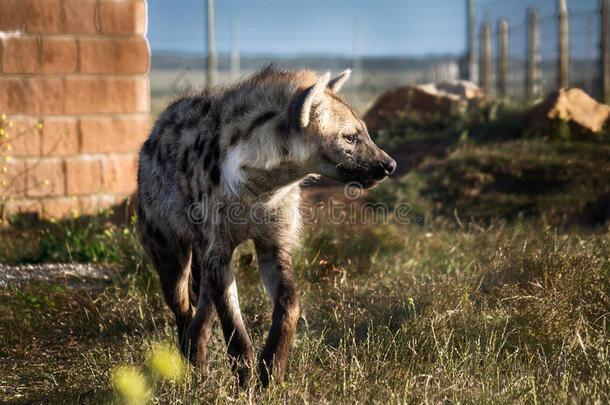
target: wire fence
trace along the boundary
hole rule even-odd
[[[508,33],[508,50],[507,97],[514,99],[528,98],[528,63],[535,63],[538,70],[536,80],[537,90],[535,96],[542,96],[558,88],[560,83],[559,70],[560,49],[559,45],[560,31],[558,12],[547,13],[538,18],[538,53],[535,61],[528,61],[529,53],[531,25],[527,17],[531,11],[541,13],[537,10],[529,8],[510,10],[507,6],[507,2],[502,2],[492,16],[488,10],[480,26],[487,24],[490,28],[490,57],[488,70],[490,87],[489,96],[496,97],[502,95],[499,91],[500,75],[500,37],[499,20],[506,20],[509,26]],[[569,72],[568,79],[569,87],[580,87],[597,100],[603,98],[601,51],[602,21],[599,5],[590,4],[591,9],[568,10],[569,34]],[[478,35],[479,43],[479,56],[482,52],[483,40],[481,33],[482,27]],[[479,72],[484,71],[480,65]],[[486,62],[479,58],[480,63]],[[479,78],[482,84],[484,78]]]

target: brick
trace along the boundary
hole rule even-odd
[[[103,74],[144,73],[148,72],[149,67],[150,53],[146,39],[142,37],[134,38],[84,38],[80,40],[80,72],[90,74]]]
[[[8,118],[13,125],[12,127],[4,126],[4,131],[10,136],[7,138],[0,137],[0,145],[3,145],[1,155],[8,155],[16,157],[23,156],[38,156],[40,153],[41,138],[40,130],[35,127],[39,120],[32,118],[24,118],[12,119]],[[7,145],[10,145],[10,150],[7,149]]]
[[[42,209],[41,201],[25,199],[27,200],[16,200],[5,202],[5,208],[3,217],[1,219],[3,225],[8,215],[18,215],[31,214],[35,216],[40,216]]]
[[[136,189],[137,171],[137,154],[131,154],[129,155],[113,155],[105,157],[102,162],[103,166],[103,184],[105,192],[122,193],[132,192]]]
[[[0,31],[21,31],[24,15],[24,8],[22,4],[23,0],[0,0],[0,10],[2,10],[0,13]]]
[[[102,210],[106,210],[111,208],[119,204],[126,198],[126,194],[99,194],[95,195],[87,196],[82,196],[78,197],[80,204],[81,209],[83,213],[98,214]]]
[[[25,197],[26,185],[26,162],[22,159],[11,159],[8,163],[2,155],[0,163],[0,200],[7,201],[13,198]]]
[[[67,197],[58,197],[54,198],[45,198],[41,200],[42,206],[42,214],[44,218],[51,219],[51,218],[60,219],[69,216],[80,215],[80,203],[78,199]]]
[[[100,159],[82,156],[74,158],[66,159],[66,193],[71,196],[73,195],[90,194],[100,192],[102,188],[102,175]]]
[[[63,28],[63,32],[69,33],[86,34],[95,34],[97,30],[95,21],[96,5],[96,0],[64,0],[63,5],[64,21]]]
[[[58,74],[62,73],[67,74],[76,72],[78,60],[76,39],[70,38],[43,38],[41,42],[40,61],[40,65],[39,69],[40,73],[51,73]]]
[[[25,2],[25,19],[27,32],[34,33],[57,33],[61,32],[62,25],[61,18],[61,4],[60,0],[21,0]]]
[[[42,135],[42,154],[46,156],[60,156],[77,155],[79,148],[79,141],[76,118],[65,118],[45,118],[43,122]]]
[[[148,78],[144,76],[136,77],[71,77],[65,79],[65,113],[117,113],[140,112],[148,112],[149,106]]]
[[[92,153],[131,152],[138,151],[148,135],[150,122],[147,116],[135,116],[131,117],[104,117],[82,118],[80,123],[81,133],[81,153]]]
[[[46,159],[26,159],[26,178],[27,176],[26,185],[27,185],[26,194],[29,197],[38,197],[63,195],[65,190],[64,177],[64,165],[63,161],[57,158]]]
[[[37,39],[33,37],[15,36],[10,36],[2,40],[2,73],[36,73],[38,70],[38,44]]]
[[[100,31],[104,34],[131,34],[144,35],[146,31],[146,21],[147,15],[146,2],[142,0],[128,1],[116,0],[101,0],[99,8]]]
[[[46,114],[58,114],[63,112],[64,108],[64,81],[60,78],[42,77],[20,78],[6,78],[0,77],[0,112],[7,114],[27,114],[31,115]]]

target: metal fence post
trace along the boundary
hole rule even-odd
[[[566,0],[558,0],[559,35],[559,88],[568,88],[569,84],[569,69],[570,65],[569,54],[569,19]]]
[[[526,90],[526,99],[533,100],[540,94],[540,73],[539,69],[540,57],[540,44],[539,21],[539,15],[537,11],[533,9],[528,9],[528,29],[527,38],[528,42],[527,59]]]
[[[608,49],[610,38],[609,39],[610,31],[610,27],[608,19],[610,10],[610,0],[601,0],[601,54],[601,70],[602,92],[602,101],[607,104],[610,102],[610,54]]]
[[[490,82],[490,56],[491,50],[490,29],[489,24],[486,23],[482,25],[481,40],[481,55],[480,78],[481,88],[484,93],[485,97],[489,97],[490,89],[491,89]]]
[[[499,33],[499,49],[498,72],[498,91],[499,97],[504,98],[508,97],[508,73],[509,69],[508,46],[508,20],[500,20],[498,25]]]

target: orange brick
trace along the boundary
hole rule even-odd
[[[121,39],[105,38],[84,38],[80,40],[80,69],[81,73],[120,73],[146,73],[149,68],[150,55],[147,40],[141,36],[136,38],[125,38]]]
[[[72,38],[43,38],[41,42],[40,65],[40,73],[75,73],[77,69],[77,47],[76,40]]]
[[[65,190],[64,165],[63,161],[57,158],[50,159],[28,159],[26,162],[27,177],[26,184],[27,187],[26,192],[27,197],[33,197],[54,196],[63,195]]]
[[[137,158],[136,154],[131,154],[129,155],[117,155],[105,157],[102,162],[103,166],[103,183],[105,192],[122,193],[132,192],[136,189],[137,171]]]
[[[82,144],[81,147],[81,153],[100,153],[123,152],[131,152],[138,151],[148,135],[150,124],[149,120],[147,116],[134,116],[132,117],[106,117],[82,118],[80,123]]]
[[[2,217],[3,222],[6,221],[7,216],[14,215],[20,216],[26,214],[31,214],[35,216],[40,216],[42,210],[42,206],[40,201],[35,200],[24,199],[11,201],[6,202],[3,218]]]
[[[125,199],[127,195],[124,193],[120,194],[102,194],[87,196],[82,196],[78,197],[80,203],[80,207],[83,213],[96,214],[100,213],[100,210],[106,210],[111,208],[121,203]]]
[[[146,30],[146,21],[147,15],[146,2],[143,0],[128,1],[116,0],[101,0],[99,8],[99,16],[101,33],[106,34],[133,34],[144,35]]]
[[[78,153],[79,146],[79,142],[76,118],[45,118],[43,122],[42,135],[42,155],[59,156],[74,155]]]
[[[87,157],[78,157],[66,159],[66,193],[71,196],[73,195],[90,194],[101,191],[102,181],[102,176],[100,159]]]
[[[0,200],[5,201],[5,202],[13,198],[25,197],[26,185],[26,162],[22,159],[11,159],[8,163],[2,155],[0,163]]]
[[[23,0],[0,0],[0,31],[20,31],[22,26],[24,14]]]
[[[3,130],[10,137],[6,138],[0,137],[0,145],[3,145],[0,155],[23,156],[38,156],[40,153],[40,130],[35,127],[39,120],[32,118],[26,118],[10,119],[9,119],[13,126],[9,127],[5,125]],[[10,148],[6,147],[10,144]]]
[[[43,217],[49,219],[51,218],[60,219],[67,216],[80,215],[80,204],[78,200],[70,197],[58,197],[54,198],[45,198],[41,200],[42,206],[42,213]]]
[[[36,73],[38,70],[38,43],[35,37],[12,36],[2,40],[2,73]]]
[[[7,114],[29,114],[33,115],[44,114],[53,114],[62,113],[64,108],[64,81],[60,78],[41,77],[21,78],[0,78],[0,112]]]
[[[97,30],[95,22],[96,4],[96,0],[64,0],[63,4],[64,20],[63,31],[67,33],[91,34],[95,34]]]
[[[149,106],[148,78],[144,76],[136,77],[71,77],[65,79],[65,113],[111,113],[134,112],[148,112]]]
[[[34,33],[57,33],[61,32],[61,4],[60,0],[21,0],[25,2],[25,19],[27,32]]]

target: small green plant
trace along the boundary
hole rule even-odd
[[[14,142],[28,136],[33,132],[40,132],[44,128],[41,121],[32,126],[13,133],[14,123],[4,114],[0,114],[0,224],[4,223],[5,219],[10,217],[10,213],[7,212],[7,205],[14,202],[16,196],[23,195],[29,190],[43,186],[51,189],[52,183],[46,179],[38,180],[34,183],[30,184],[25,181],[27,174],[33,171],[40,164],[42,156],[30,161],[28,165],[20,167],[11,165],[14,160],[13,153],[13,146]],[[65,129],[59,136],[47,154],[52,154],[57,148],[63,138],[68,133]]]

